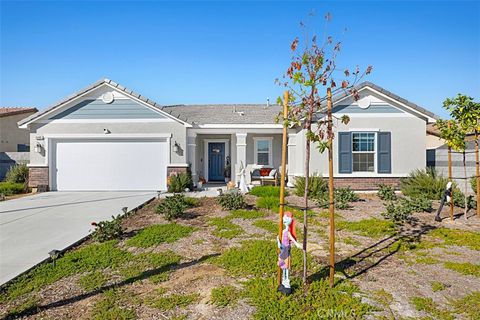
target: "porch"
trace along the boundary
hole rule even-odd
[[[247,184],[252,184],[250,173],[256,168],[270,168],[279,170],[281,166],[282,136],[282,128],[264,130],[250,130],[216,129],[220,132],[213,132],[213,130],[192,129],[187,134],[187,142],[188,150],[187,155],[195,185],[199,181],[210,184],[215,183],[225,183],[231,180],[238,185],[241,165],[246,169]],[[289,164],[294,162],[296,143],[296,132],[291,132],[288,136],[287,161],[287,173],[293,177],[293,170],[289,170]]]

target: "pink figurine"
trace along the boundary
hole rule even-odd
[[[285,228],[282,233],[282,237],[281,242],[277,235],[277,241],[278,247],[280,251],[278,258],[278,265],[282,270],[282,282],[279,286],[277,290],[287,295],[291,293],[291,290],[289,276],[289,271],[291,267],[291,245],[292,241],[296,247],[301,249],[302,247],[296,240],[295,221],[291,212],[288,211],[284,213],[283,222]]]

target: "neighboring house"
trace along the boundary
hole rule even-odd
[[[0,152],[29,152],[30,137],[29,132],[18,128],[17,123],[23,119],[37,112],[37,108],[25,107],[0,107]]]
[[[427,129],[427,166],[435,168],[440,173],[446,177],[448,176],[448,147],[444,140],[440,138],[440,132],[433,126],[429,126]],[[471,189],[470,178],[476,175],[475,143],[473,133],[466,136],[467,143],[467,147],[465,155],[466,165],[466,173],[469,178],[467,191],[473,193],[476,191]],[[464,179],[463,154],[452,149],[451,162],[452,160],[452,175],[453,179],[459,186],[461,190],[464,190]]]
[[[17,163],[28,163],[29,155],[30,136],[28,131],[21,129],[19,129],[17,123],[24,118],[33,114],[38,111],[36,108],[16,107],[0,107],[0,182],[4,179],[5,175],[9,168]]]
[[[30,170],[30,186],[47,185],[52,190],[166,190],[168,176],[173,173],[186,171],[190,167],[195,183],[201,177],[208,181],[223,181],[230,160],[230,176],[237,182],[240,166],[246,166],[248,172],[257,167],[269,167],[278,168],[281,164],[282,125],[275,123],[274,117],[281,111],[281,106],[264,104],[162,106],[106,78],[97,82],[64,100],[21,121],[19,127],[30,130],[31,157]],[[337,124],[334,145],[335,162],[334,167],[336,180],[339,185],[349,185],[357,189],[374,189],[379,182],[394,184],[414,169],[425,167],[426,159],[425,153],[426,143],[424,138],[427,124],[435,121],[435,115],[371,83],[366,82],[358,86],[361,100],[355,103],[349,95],[341,95],[334,98],[334,111],[336,116],[347,114],[352,118],[348,125]],[[289,184],[293,183],[296,176],[302,176],[305,145],[305,132],[296,126],[288,131],[287,169]],[[328,172],[327,155],[318,153],[313,147],[311,171],[326,176]]]

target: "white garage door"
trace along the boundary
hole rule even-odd
[[[166,173],[169,157],[169,149],[167,140],[109,139],[73,140],[57,140],[52,143],[52,190],[67,191],[140,190],[166,190]]]

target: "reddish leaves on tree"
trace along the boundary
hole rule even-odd
[[[298,45],[299,40],[297,39],[299,38],[295,38],[291,45],[291,50],[294,51],[295,51]]]
[[[348,81],[347,80],[343,80],[342,83],[342,88],[345,89],[348,87]]]

